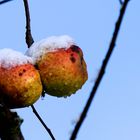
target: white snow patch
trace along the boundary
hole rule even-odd
[[[3,48],[5,49],[0,49],[0,67],[2,67],[8,69],[9,69],[16,66],[29,63],[33,64],[33,62],[32,58],[22,54],[22,53],[12,50],[13,49]]]
[[[27,55],[31,57],[32,57],[32,58],[34,62],[34,64],[39,60],[41,56],[49,52],[55,51],[61,48],[67,49],[68,48],[72,45],[75,45],[74,41],[70,36],[66,35],[61,35],[63,36],[52,36],[48,38],[44,39],[34,43],[33,44],[27,51],[26,54]]]

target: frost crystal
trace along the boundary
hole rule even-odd
[[[2,67],[8,69],[9,69],[16,66],[29,63],[33,64],[33,62],[32,58],[22,54],[22,53],[12,50],[13,49],[3,48],[5,49],[0,49],[0,67]]]
[[[63,36],[52,36],[50,37],[34,43],[33,44],[27,51],[26,54],[27,55],[33,58],[34,64],[38,59],[39,61],[40,57],[48,52],[56,51],[57,50],[61,48],[67,49],[68,48],[72,45],[75,45],[74,41],[70,36],[66,35],[61,35]]]

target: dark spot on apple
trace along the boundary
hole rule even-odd
[[[72,58],[74,54],[72,52],[71,54]]]
[[[24,74],[21,72],[20,71],[19,76],[22,76]]]
[[[29,89],[25,88],[25,92],[28,92],[28,90]],[[21,97],[22,97],[22,96],[21,95]]]
[[[80,48],[79,47],[75,45],[71,45],[71,47],[70,47],[73,52],[80,53]]]
[[[76,59],[72,56],[71,58],[70,56],[70,60],[73,62],[71,63],[75,63]]]
[[[19,76],[21,76],[27,71],[24,69],[23,68],[22,72],[19,72]]]

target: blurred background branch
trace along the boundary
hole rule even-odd
[[[105,72],[105,70],[110,59],[112,53],[115,47],[116,42],[120,28],[122,22],[126,9],[127,5],[129,1],[130,0],[125,0],[121,8],[120,13],[120,14],[116,23],[115,30],[114,28],[114,33],[113,33],[111,41],[109,45],[109,48],[106,54],[105,59],[104,59],[101,67],[97,78],[95,82],[94,86],[92,90],[88,100],[84,108],[79,120],[76,125],[71,136],[70,140],[75,140],[78,133],[85,119],[89,109],[94,98],[97,90],[100,84]]]

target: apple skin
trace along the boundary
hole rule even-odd
[[[42,90],[42,85],[39,73],[34,67],[32,64],[25,64],[14,67],[10,68],[11,69],[6,69],[2,67],[0,67],[0,102],[3,102],[7,107],[12,108],[19,108],[29,106],[36,102],[39,97],[41,96]]]
[[[54,96],[61,97],[65,97],[70,96],[70,95],[75,93],[78,89],[80,89],[87,79],[88,77],[86,64],[83,58],[83,54],[81,49],[77,46],[75,45],[70,45],[72,46],[67,49],[62,48],[52,52],[48,52],[42,56],[40,60],[36,63],[36,66],[39,71],[43,85],[44,89],[45,90],[47,94]]]

